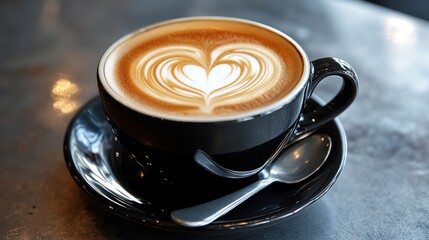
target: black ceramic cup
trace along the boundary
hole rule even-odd
[[[97,76],[100,97],[108,120],[118,138],[125,148],[134,155],[149,174],[167,181],[188,178],[202,177],[206,175],[203,170],[194,164],[193,155],[197,149],[205,151],[223,166],[236,170],[246,170],[255,168],[263,164],[273,152],[284,137],[293,138],[305,133],[315,130],[341,113],[353,102],[358,91],[358,78],[352,67],[344,61],[336,58],[324,58],[313,61],[309,61],[305,52],[293,39],[281,32],[262,24],[240,19],[219,18],[223,20],[241,22],[259,27],[271,31],[285,39],[295,47],[301,56],[303,69],[300,79],[292,91],[281,99],[259,111],[243,116],[212,119],[211,120],[166,118],[151,114],[141,108],[137,108],[112,90],[105,75],[105,71],[109,66],[105,64],[118,44],[124,44],[136,34],[143,34],[148,29],[179,21],[197,21],[203,18],[188,18],[165,22],[139,30],[124,37],[113,44],[104,54],[99,63]],[[333,75],[339,76],[343,79],[341,89],[327,104],[313,111],[306,113],[305,107],[317,85],[325,78]]]

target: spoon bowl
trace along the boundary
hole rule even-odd
[[[258,192],[274,182],[279,182],[291,184],[302,181],[309,177],[321,167],[329,155],[331,148],[331,140],[329,135],[313,135],[298,142],[289,148],[281,152],[276,160],[266,166],[259,174],[259,180],[252,184],[228,195],[206,203],[191,207],[174,211],[170,214],[173,221],[183,226],[194,227],[203,226],[209,224],[225,214]]]
[[[269,171],[270,177],[274,178],[278,181],[290,184],[302,181],[310,176],[321,167],[326,160],[330,152],[331,146],[331,140],[329,136],[325,135],[314,135],[296,143],[290,148],[280,153],[274,164],[268,165],[264,171]]]

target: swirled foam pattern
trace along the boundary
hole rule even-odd
[[[220,46],[209,52],[194,46],[180,45],[167,46],[152,50],[140,58],[131,72],[131,79],[138,89],[154,99],[181,106],[188,106],[195,112],[210,114],[215,107],[244,103],[261,96],[277,85],[281,79],[279,69],[282,69],[282,63],[280,58],[268,48],[252,43],[235,43]]]

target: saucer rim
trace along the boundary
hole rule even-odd
[[[219,232],[218,230],[238,231],[258,229],[278,223],[296,214],[305,209],[318,200],[328,192],[336,182],[342,173],[347,159],[347,139],[345,131],[342,124],[337,117],[329,122],[334,122],[334,126],[338,129],[339,142],[342,143],[340,149],[342,153],[340,163],[334,176],[330,179],[328,184],[318,193],[310,197],[310,200],[301,206],[287,213],[277,213],[271,214],[263,219],[257,219],[254,221],[246,221],[246,225],[241,221],[216,221],[206,226],[195,228],[184,227],[175,223],[170,219],[170,222],[161,222],[155,219],[143,219],[133,215],[133,211],[126,207],[111,207],[113,203],[106,198],[97,193],[95,189],[88,184],[77,169],[73,159],[72,152],[69,148],[72,130],[75,126],[78,119],[83,115],[86,110],[95,104],[100,101],[98,96],[91,99],[78,110],[70,121],[65,134],[63,144],[63,152],[66,165],[73,179],[82,191],[98,206],[110,212],[127,220],[150,227],[162,230],[169,230],[199,233],[197,232]],[[325,103],[320,97],[314,95],[310,98],[317,104],[322,105]]]

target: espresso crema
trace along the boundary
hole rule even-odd
[[[154,115],[170,116],[194,116],[200,118],[207,118],[240,114],[269,106],[283,98],[296,87],[301,78],[303,70],[303,60],[298,50],[284,37],[266,28],[245,22],[222,19],[185,19],[187,20],[169,22],[151,27],[123,38],[110,53],[105,63],[104,72],[107,83],[118,96]]]

